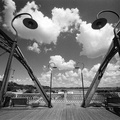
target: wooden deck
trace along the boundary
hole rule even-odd
[[[83,108],[79,107],[79,104],[70,103],[64,104],[66,103],[55,103],[53,108],[41,107],[37,108],[23,107],[18,107],[4,108],[0,109],[0,120],[120,120],[120,117],[108,111],[104,108],[100,107],[95,107]]]

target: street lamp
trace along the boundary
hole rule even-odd
[[[99,18],[100,14],[107,12],[109,12],[115,14],[118,18],[118,20],[114,27],[114,33],[115,37],[114,42],[118,49],[119,57],[120,55],[120,39],[119,34],[120,36],[120,31],[117,32],[117,28],[120,22],[120,16],[115,12],[111,10],[102,10],[104,11],[100,11],[97,15],[97,19],[92,23],[92,28],[95,29],[100,29],[106,25],[107,24],[107,20],[104,18]]]
[[[50,62],[48,66],[48,67],[50,70],[50,104],[52,107],[51,103],[51,99],[52,99],[51,95],[52,89],[52,77],[53,77],[52,73],[53,69],[52,68],[54,68],[54,69],[57,68],[54,62]]]
[[[12,62],[13,54],[14,56],[14,51],[17,45],[17,41],[18,33],[13,24],[14,20],[19,17],[23,15],[28,15],[32,18],[26,18],[23,20],[23,24],[30,29],[36,29],[38,26],[36,22],[34,21],[36,20],[33,20],[31,15],[28,13],[22,13],[17,15],[12,19],[11,24],[12,28],[15,30],[16,34],[15,39],[11,42],[13,42],[10,54],[9,55],[9,56],[6,67],[3,79],[3,81],[0,93],[0,106],[3,106],[4,100],[4,95],[6,92],[9,78],[10,72]]]
[[[100,29],[106,25],[107,21],[105,18],[99,18],[99,15],[105,12],[109,12],[115,14],[118,18],[118,20],[116,24],[115,22],[114,29],[114,38],[113,38],[110,46],[102,62],[101,63],[101,64],[92,82],[86,94],[85,98],[85,102],[83,102],[81,106],[84,107],[90,106],[89,105],[89,104],[92,99],[93,95],[94,95],[97,88],[104,73],[107,66],[109,62],[118,51],[120,57],[120,30],[118,29],[117,28],[120,22],[120,17],[116,12],[109,10],[102,10],[104,11],[100,11],[97,15],[97,19],[93,22],[91,27],[94,29],[98,29],[96,30]]]
[[[79,64],[82,64],[81,73],[81,77],[82,85],[83,97],[83,101],[85,101],[85,97],[83,96],[85,96],[84,89],[84,84],[83,75],[84,63],[82,63],[78,62],[75,67],[75,69],[79,69],[80,68]]]
[[[12,69],[11,67],[12,72],[13,70],[11,78],[14,78],[15,69]]]

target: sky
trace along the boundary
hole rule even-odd
[[[114,14],[110,13],[104,13],[99,16],[106,18],[108,22],[103,28],[99,30],[95,30],[91,28],[92,23],[96,18],[97,13],[103,10],[112,10],[119,14],[120,14],[119,4],[120,6],[120,0],[28,0],[2,0],[0,3],[0,21],[1,29],[9,36],[14,40],[16,34],[11,26],[11,22],[13,18],[17,15],[21,13],[27,13],[31,14],[33,18],[38,24],[38,29],[33,30],[26,28],[23,24],[23,19],[29,17],[28,15],[24,15],[14,20],[13,24],[18,33],[17,43],[32,69],[34,74],[38,79],[42,85],[50,85],[50,73],[51,71],[50,66],[56,66],[56,69],[52,69],[53,79],[53,87],[81,87],[81,72],[82,70],[84,80],[84,84],[87,88],[91,83],[111,43],[114,36],[113,31],[113,25],[117,22],[117,18]],[[100,83],[99,87],[120,87],[120,59],[117,53],[110,62]],[[10,81],[15,82],[19,84],[34,84],[28,74],[26,70],[20,63],[20,62],[13,58],[11,69]],[[2,80],[4,73],[9,54],[5,52],[0,58],[0,80]],[[77,64],[81,68],[77,70],[74,69]],[[0,54],[5,51],[1,48],[0,48]]]

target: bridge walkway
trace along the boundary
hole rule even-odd
[[[14,107],[4,108],[0,109],[0,120],[120,120],[120,117],[106,110],[105,108],[101,107],[94,107],[82,108],[79,103],[67,103],[63,102],[65,103],[55,103],[53,104],[53,108],[41,107],[32,108],[30,107]]]

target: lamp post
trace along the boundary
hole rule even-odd
[[[0,93],[0,106],[2,107],[4,103],[4,96],[7,90],[8,81],[9,79],[11,66],[14,53],[14,51],[17,45],[17,41],[18,33],[13,24],[14,20],[19,17],[23,15],[28,15],[32,18],[26,18],[23,20],[23,24],[27,27],[31,28],[32,29],[36,29],[37,27],[37,23],[33,20],[31,15],[28,13],[22,13],[17,15],[12,19],[11,24],[12,27],[16,33],[15,38],[13,41],[13,42],[10,54],[9,55],[9,56],[6,67],[4,74],[3,81]],[[34,24],[35,22],[35,26]]]
[[[15,69],[12,69],[11,67],[12,72],[13,70],[11,78],[14,78]]]
[[[87,92],[85,97],[85,101],[83,102],[81,106],[84,107],[90,106],[89,105],[89,104],[92,99],[93,95],[94,95],[97,88],[104,73],[107,66],[109,62],[118,51],[120,57],[120,30],[118,29],[117,28],[120,23],[120,17],[116,12],[109,10],[102,10],[104,11],[100,11],[97,15],[97,19],[92,23],[92,28],[94,29],[98,29],[96,30],[100,29],[106,25],[107,21],[105,18],[99,18],[99,15],[105,12],[109,12],[115,14],[118,18],[118,19],[117,23],[115,23],[113,31],[114,33],[114,38],[113,38],[110,46],[102,62],[101,63],[100,67],[99,67],[97,72]]]
[[[115,14],[118,18],[118,20],[116,24],[115,22],[114,30],[113,30],[115,37],[114,42],[118,49],[119,57],[120,55],[120,37],[119,36],[120,32],[119,29],[117,33],[117,28],[120,23],[120,15],[115,12],[111,10],[103,10],[98,13],[96,18],[97,18],[92,24],[92,28],[95,29],[99,29],[103,28],[106,24],[107,23],[107,19],[103,18],[99,18],[99,16],[103,13],[107,12]]]
[[[52,68],[54,68],[54,69],[57,68],[54,62],[50,62],[48,66],[48,67],[50,70],[50,105],[52,106],[51,100],[52,100],[51,94],[52,90],[52,82],[53,74],[52,73],[53,69]],[[53,64],[53,65],[52,66],[52,64]]]
[[[84,63],[81,63],[79,61],[75,67],[75,69],[79,69],[81,67],[77,65],[80,64],[82,64],[81,73],[81,77],[82,85],[83,97],[83,101],[85,101],[85,97],[83,96],[85,96],[84,89],[84,84],[83,75]]]

